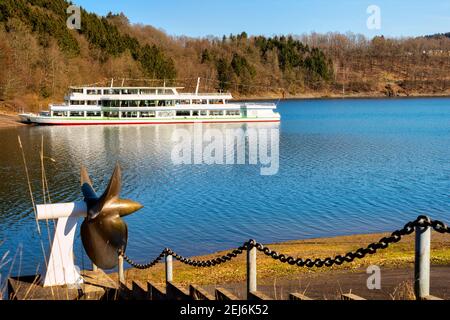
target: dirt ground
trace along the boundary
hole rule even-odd
[[[369,290],[367,287],[367,280],[371,274],[366,274],[366,269],[360,269],[353,271],[348,270],[329,272],[299,275],[295,277],[264,279],[258,283],[258,290],[264,293],[273,299],[282,300],[288,299],[290,293],[301,293],[312,299],[327,300],[333,300],[340,299],[342,293],[352,293],[368,300],[414,300],[414,287],[413,283],[414,275],[414,268],[386,269],[381,268],[381,290]],[[431,279],[430,294],[446,300],[450,299],[450,266],[433,266],[431,270]],[[222,286],[232,292],[240,298],[245,298],[245,282],[239,283],[229,283]],[[205,286],[203,287],[212,293],[214,290],[214,286]]]
[[[10,114],[0,113],[0,129],[3,128],[7,128],[21,126],[25,126],[26,124],[21,123],[19,117],[16,115]]]

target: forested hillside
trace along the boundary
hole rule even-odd
[[[156,79],[145,83],[154,85],[163,83],[184,86],[192,90],[198,76],[202,78],[202,90],[228,90],[240,98],[270,97],[366,95],[372,96],[389,95],[427,95],[450,94],[450,38],[445,34],[417,38],[393,39],[378,37],[370,40],[358,35],[340,34],[265,37],[261,36],[249,36],[244,32],[219,38],[205,38],[199,39],[171,36],[150,26],[132,25],[123,14],[113,14],[103,17],[82,10],[81,30],[69,30],[66,25],[68,2],[63,0],[0,0],[0,103],[35,110],[45,106],[50,101],[60,101],[69,85],[97,83],[113,78],[120,79]],[[144,84],[136,80],[126,80],[127,84]]]

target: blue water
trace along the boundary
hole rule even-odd
[[[140,201],[146,208],[126,218],[129,229],[128,255],[142,263],[160,253],[164,247],[170,247],[184,255],[198,255],[235,247],[252,237],[264,243],[319,237],[391,231],[423,213],[450,223],[450,99],[348,100],[287,101],[279,103],[282,124],[226,124],[206,125],[205,129],[227,130],[241,128],[245,131],[265,132],[278,129],[279,169],[276,175],[261,176],[261,165],[174,165],[170,155],[176,143],[171,139],[175,129],[193,130],[191,125],[176,125],[113,127],[28,127],[13,129],[1,129],[0,182],[0,258],[8,251],[14,262],[0,268],[3,275],[9,273],[34,274],[44,263],[41,245],[48,251],[47,227],[44,221],[40,223],[42,234],[38,235],[27,187],[17,136],[21,137],[25,150],[36,202],[42,202],[41,174],[38,154],[42,137],[46,156],[54,158],[56,162],[46,160],[48,183],[52,202],[80,200],[79,169],[82,163],[88,167],[97,191],[105,188],[116,161],[121,163],[123,170],[123,197]],[[80,267],[89,267],[78,237],[74,251]]]

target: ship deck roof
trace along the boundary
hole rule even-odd
[[[114,87],[108,86],[71,86],[68,88],[73,89],[184,89],[184,87],[172,87],[164,86],[157,87],[137,86],[126,86],[128,87],[122,86],[112,86]]]

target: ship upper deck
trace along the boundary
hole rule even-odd
[[[204,97],[216,97],[222,99],[232,99],[231,93],[224,93],[220,92],[214,93],[180,93],[179,90],[185,89],[182,87],[97,87],[73,86],[69,88],[69,93],[65,96],[65,100],[74,100],[85,99],[83,100],[99,99],[103,98],[108,99],[112,97],[119,100],[124,99],[130,100],[137,99],[142,99],[143,96],[148,99],[171,96],[175,99],[178,97],[184,99],[198,99]]]

